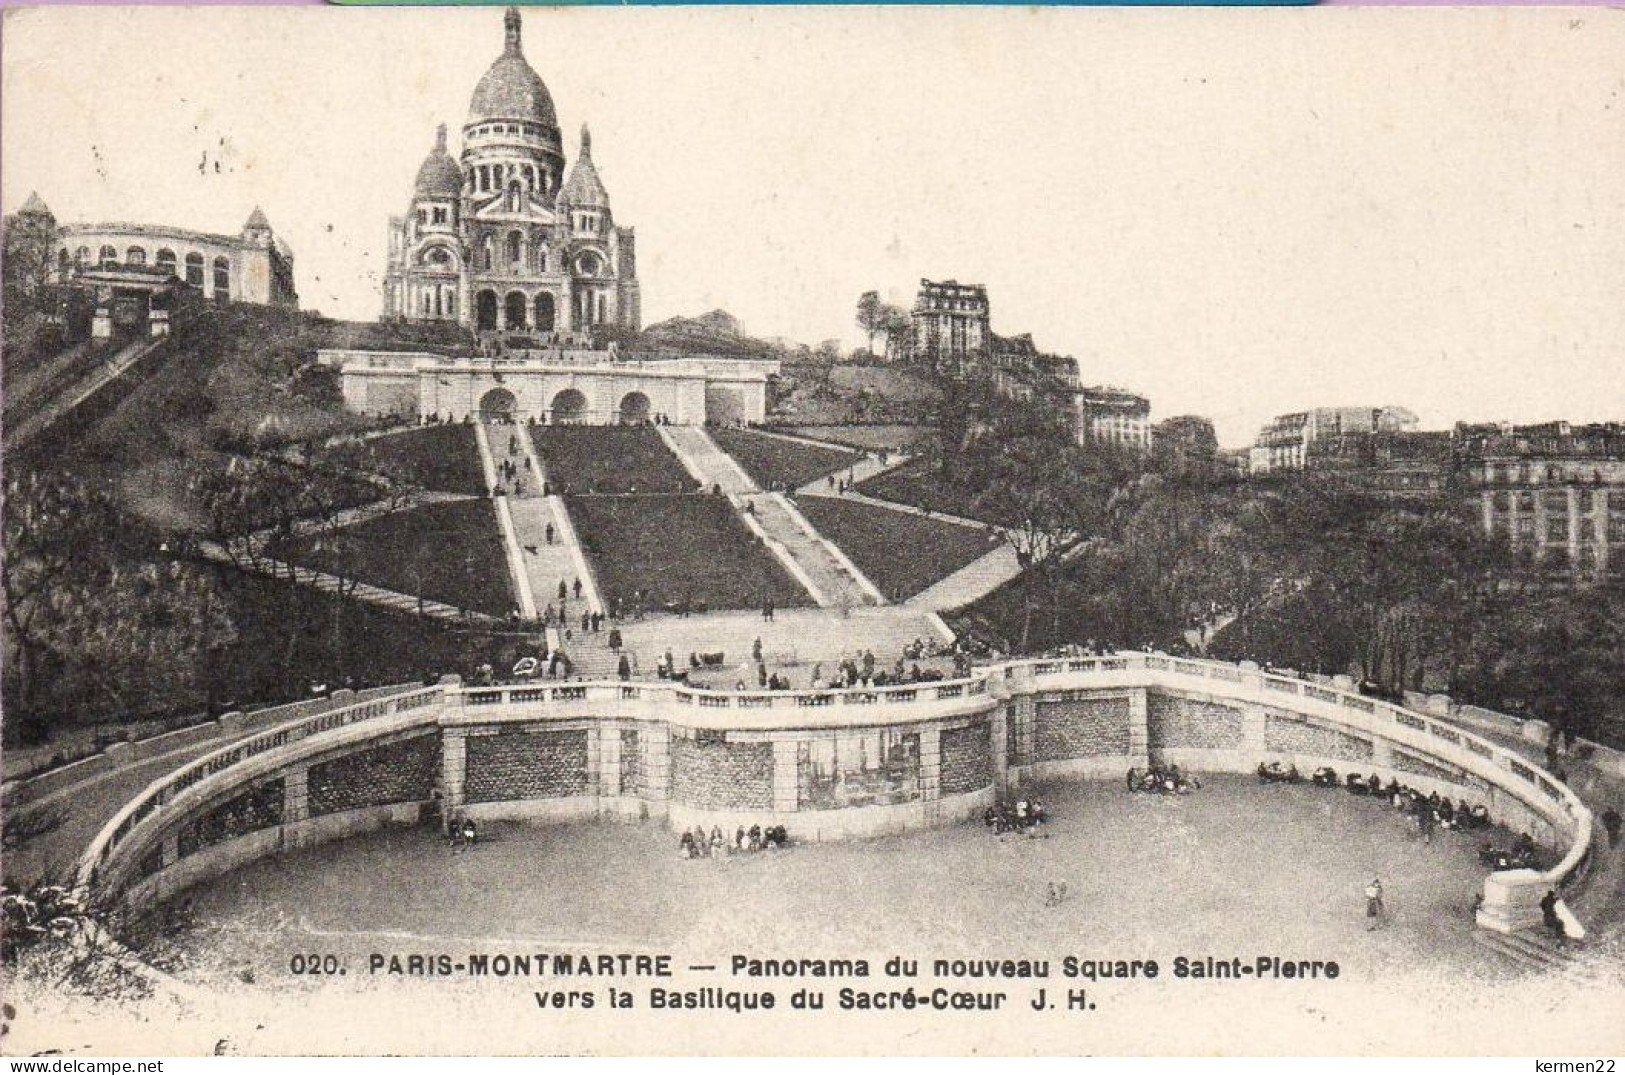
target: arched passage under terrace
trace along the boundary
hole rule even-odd
[[[480,417],[486,421],[507,421],[512,419],[517,409],[517,400],[513,393],[505,388],[493,388],[484,394],[480,402]]]
[[[619,421],[623,424],[644,424],[650,419],[651,405],[649,397],[641,391],[631,391],[622,398],[618,410]]]
[[[552,421],[556,423],[571,423],[580,421],[585,415],[587,407],[587,399],[581,391],[571,388],[559,392],[553,399],[550,411]]]

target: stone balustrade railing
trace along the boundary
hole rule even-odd
[[[690,729],[770,732],[918,725],[992,711],[1003,702],[1052,690],[1164,690],[1192,692],[1317,717],[1439,761],[1513,797],[1551,825],[1562,854],[1556,865],[1545,871],[1503,871],[1486,881],[1485,904],[1491,917],[1505,911],[1506,922],[1484,921],[1492,926],[1524,924],[1533,901],[1577,872],[1591,850],[1592,814],[1569,788],[1518,754],[1437,715],[1363,696],[1340,680],[1330,684],[1262,671],[1254,667],[1141,653],[1102,656],[1022,659],[979,668],[967,679],[839,689],[782,691],[717,691],[664,682],[538,682],[490,686],[461,685],[452,678],[440,686],[356,704],[283,723],[204,756],[158,780],[120,810],[96,838],[81,861],[80,883],[123,876],[131,862],[150,850],[142,833],[156,833],[163,807],[189,788],[231,787],[234,771],[265,770],[273,751],[294,759],[321,746],[324,734],[386,716],[418,711],[423,721],[446,729],[483,724],[570,722],[628,718]]]
[[[204,755],[153,782],[108,821],[81,858],[76,881],[82,886],[93,885],[102,869],[115,854],[121,852],[129,837],[140,825],[181,792],[209,778],[225,774],[246,760],[332,730],[384,715],[423,708],[441,700],[443,687],[435,687],[320,712],[283,723]]]

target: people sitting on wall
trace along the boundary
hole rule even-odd
[[[1315,769],[1311,776],[1311,783],[1318,787],[1326,788],[1337,787],[1339,780],[1335,770],[1327,766],[1322,766]]]
[[[1370,794],[1370,785],[1362,773],[1350,772],[1345,778],[1345,789],[1352,794],[1364,796]]]

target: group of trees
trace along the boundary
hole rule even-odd
[[[910,326],[908,314],[902,308],[883,302],[877,291],[866,291],[860,297],[857,307],[856,325],[865,333],[869,354],[874,354],[876,337],[885,339],[885,353],[888,358],[896,358],[899,349],[906,346]]]
[[[998,525],[1025,569],[1016,580],[961,612],[959,623],[1007,651],[1034,652],[1092,639],[1117,645],[1199,650],[1330,674],[1347,673],[1394,690],[1442,691],[1490,707],[1523,709],[1595,733],[1625,697],[1625,595],[1616,584],[1589,589],[1554,589],[1524,568],[1504,542],[1484,534],[1466,499],[1450,491],[1404,498],[1382,495],[1322,474],[1281,475],[1247,482],[1214,468],[1173,465],[1095,444],[1079,445],[1065,408],[1039,391],[1024,399],[998,394],[970,381],[947,381],[934,437],[921,448],[934,478],[963,491],[967,512]]]
[[[162,554],[162,540],[119,510],[108,498],[67,478],[27,470],[8,476],[3,512],[5,558],[0,573],[4,597],[5,701],[23,736],[38,739],[46,727],[84,713],[129,715],[164,709],[201,698],[208,655],[233,642],[234,629],[220,589],[211,573]]]

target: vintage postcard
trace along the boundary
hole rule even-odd
[[[1625,139],[1625,15],[1616,10],[508,9],[99,8],[13,9],[4,16],[3,1027],[7,1055],[560,1054],[1609,1055],[1625,1050]]]

